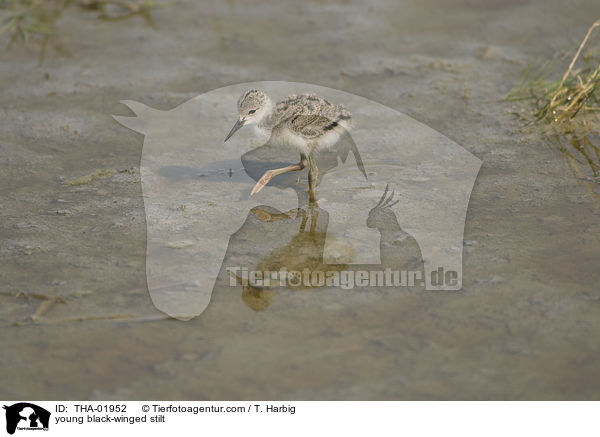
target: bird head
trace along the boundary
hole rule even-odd
[[[239,118],[236,122],[224,141],[226,141],[238,130],[245,125],[258,124],[269,114],[272,108],[272,104],[270,99],[264,92],[257,90],[249,90],[242,94],[238,101],[237,106]]]

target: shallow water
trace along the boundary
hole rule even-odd
[[[597,363],[600,358],[599,224],[598,183],[587,173],[578,174],[562,152],[545,144],[540,131],[524,130],[510,103],[499,102],[531,59],[571,48],[583,35],[599,11],[594,1],[456,1],[336,3],[315,2],[267,4],[181,2],[154,10],[155,30],[139,18],[109,24],[69,9],[58,22],[60,43],[69,55],[49,47],[43,64],[38,64],[37,49],[15,47],[1,55],[0,72],[3,84],[0,147],[0,237],[0,334],[5,351],[0,358],[0,399],[149,399],[598,399]],[[420,290],[322,289],[278,290],[266,306],[263,299],[220,283],[205,313],[189,322],[165,320],[149,299],[145,277],[146,226],[139,170],[143,138],[115,123],[110,114],[132,115],[118,101],[130,98],[160,109],[170,109],[203,92],[226,85],[260,79],[276,79],[313,83],[361,95],[407,114],[451,138],[483,161],[470,201],[465,230],[462,291],[434,292]],[[165,169],[165,177],[230,179],[244,176],[232,163],[217,162],[207,168]],[[271,245],[256,245],[256,255],[266,263],[274,263]],[[112,172],[75,187],[67,182],[106,169]],[[56,297],[66,298],[38,312],[35,324],[30,321],[42,301]]]

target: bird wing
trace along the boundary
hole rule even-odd
[[[292,131],[297,134],[309,139],[314,139],[337,127],[343,122],[349,123],[351,119],[351,115],[342,105],[334,105],[328,101],[315,95],[307,94],[300,95],[291,95],[277,104],[278,124],[283,124]]]

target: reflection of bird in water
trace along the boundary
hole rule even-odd
[[[328,223],[328,214],[324,209],[316,216],[318,223],[310,233],[303,233],[304,220],[300,208],[284,212],[268,206],[257,206],[252,209],[244,225],[232,238],[241,242],[251,243],[257,233],[264,235],[271,248],[261,250],[260,259],[249,269],[260,272],[279,272],[275,277],[269,276],[273,281],[268,285],[261,283],[254,283],[229,270],[230,275],[242,288],[242,300],[255,311],[265,311],[271,304],[280,288],[281,272],[325,272],[364,269],[364,267],[351,267],[347,264],[324,264],[323,259],[323,251]],[[420,248],[416,240],[402,229],[392,208],[400,201],[394,201],[394,193],[388,194],[389,186],[385,190],[376,206],[371,209],[366,223],[369,228],[377,228],[381,235],[380,249],[381,267],[423,272],[423,263]],[[283,287],[293,290],[300,290],[310,288],[319,288],[300,279],[287,277]],[[351,246],[344,247],[343,243],[339,246],[346,251],[344,258],[352,259],[354,255]],[[240,254],[247,257],[247,251],[239,247]],[[296,232],[299,221],[302,221],[300,232]],[[249,262],[229,262],[239,265]]]
[[[283,212],[268,206],[252,208],[244,226],[233,237],[240,241],[251,241],[251,236],[260,231],[274,247],[266,251],[262,248],[259,260],[255,264],[251,264],[251,270],[262,272],[272,272],[269,285],[253,283],[249,278],[244,279],[239,272],[235,273],[229,269],[230,277],[242,287],[242,299],[251,308],[257,311],[262,311],[269,307],[275,296],[277,289],[286,288],[292,290],[300,290],[314,288],[313,284],[308,285],[303,277],[298,277],[295,273],[306,271],[313,272],[337,271],[346,269],[347,265],[332,265],[323,263],[323,250],[328,222],[328,215],[326,211],[319,210],[317,225],[312,232],[297,231],[299,222],[303,219],[298,210]]]
[[[320,97],[306,94],[300,95],[291,95],[274,106],[271,100],[264,92],[256,90],[248,90],[239,98],[238,105],[239,118],[225,139],[226,142],[238,129],[247,124],[256,126],[260,130],[270,134],[269,143],[278,146],[294,146],[300,153],[300,160],[298,164],[267,170],[258,181],[252,190],[251,195],[260,191],[273,177],[289,172],[303,170],[308,164],[309,202],[313,205],[316,201],[316,189],[318,174],[318,168],[315,159],[316,152],[328,149],[335,145],[345,132],[349,131],[351,123],[351,115],[342,105],[335,105]],[[356,150],[357,164],[366,177],[360,158]]]
[[[409,270],[421,270],[423,264],[421,251],[416,239],[402,229],[398,222],[397,218],[391,207],[397,204],[399,200],[393,201],[394,191],[387,197],[389,187],[386,186],[384,193],[376,206],[370,210],[366,225],[370,228],[377,228],[381,235],[380,246],[380,254],[382,265],[386,264],[397,268]]]

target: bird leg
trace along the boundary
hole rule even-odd
[[[316,203],[316,187],[318,176],[318,169],[313,157],[309,155],[308,161],[309,159],[309,171],[308,175],[309,189],[309,203],[314,204]]]
[[[306,167],[306,163],[307,159],[303,154],[301,160],[298,164],[276,169],[266,171],[261,178],[255,185],[251,192],[251,196],[257,193],[263,189],[270,181],[274,177],[278,175],[293,171],[298,171],[302,170]]]
[[[303,216],[300,228],[300,233],[305,232],[306,225],[308,220],[308,215],[310,215],[310,233],[314,235],[318,219],[318,206],[316,200],[316,185],[318,177],[318,169],[313,157],[309,156],[308,158],[309,164],[308,183],[309,181],[309,204],[308,209],[303,211]]]
[[[308,214],[304,216],[301,225],[301,232],[304,232],[307,222],[307,215],[310,214],[310,233],[313,234],[315,233],[318,219],[318,207],[316,199],[316,188],[318,177],[318,169],[313,156],[308,156],[309,166],[308,178],[309,186],[309,199]]]

